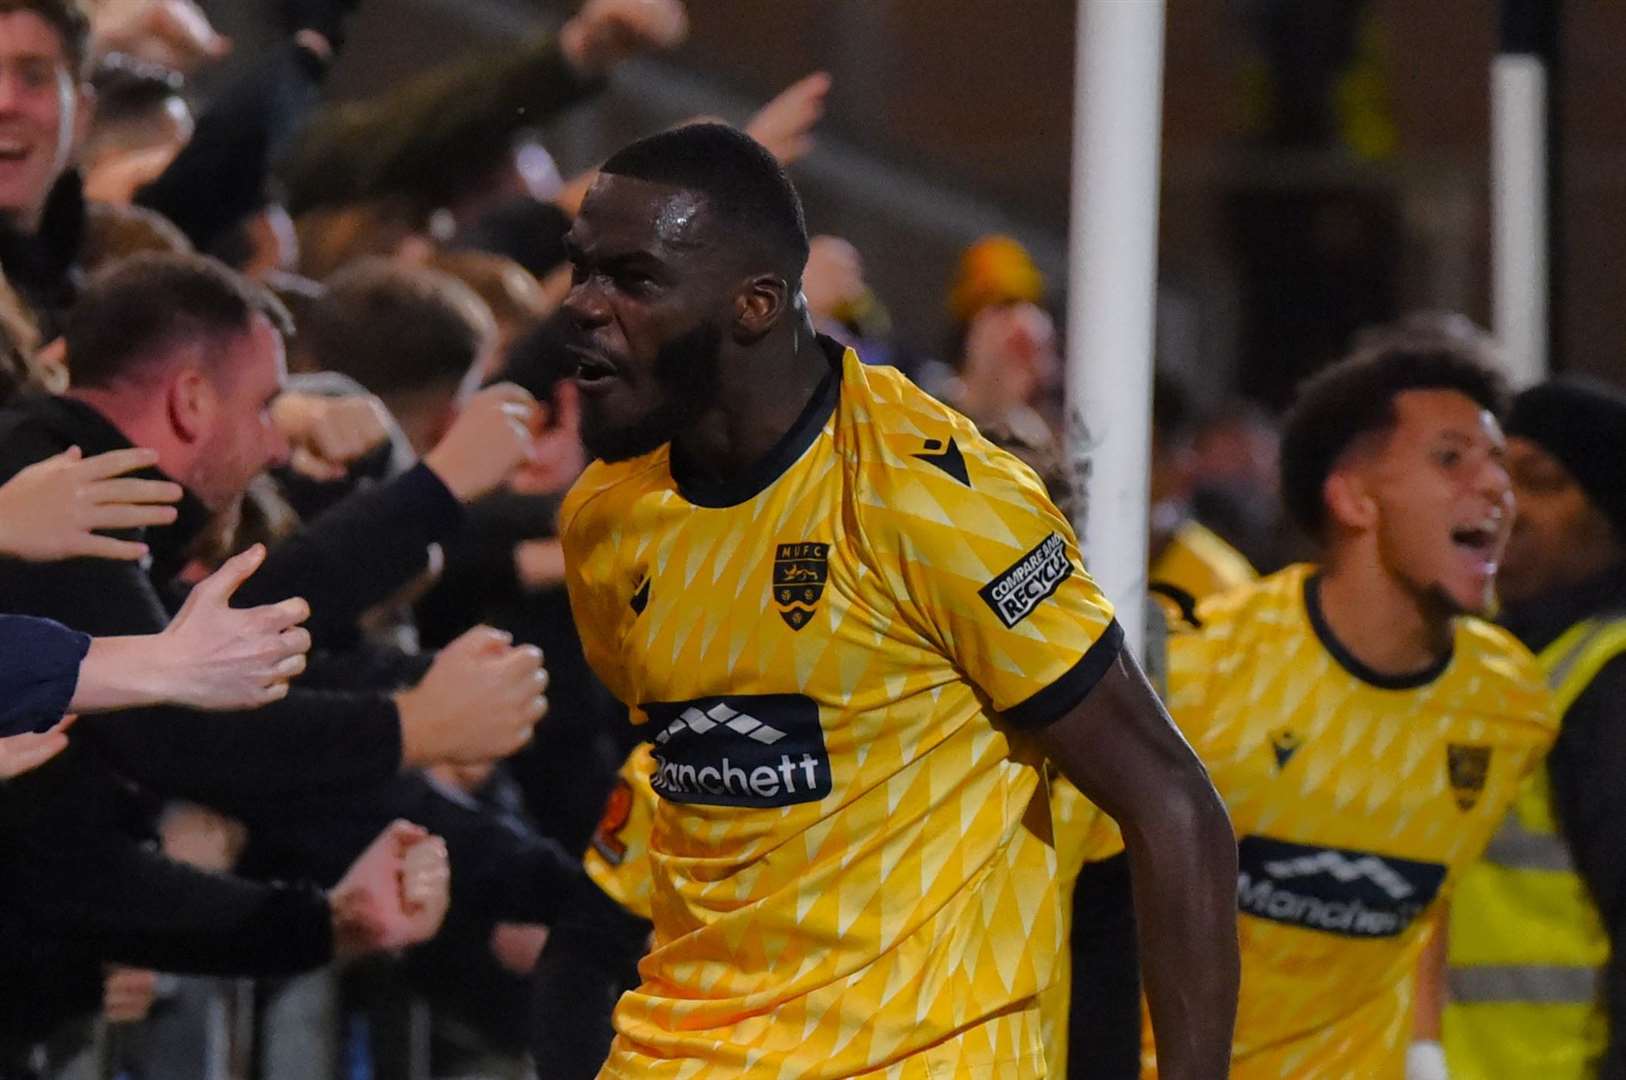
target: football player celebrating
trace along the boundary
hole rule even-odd
[[[1152,1016],[1169,1076],[1224,1076],[1236,983],[1233,834],[1211,784],[1127,653],[1109,605],[1083,570],[1072,531],[1031,472],[891,369],[871,367],[813,331],[798,292],[808,246],[798,196],[768,152],[730,127],[696,124],[638,142],[609,159],[566,239],[575,279],[565,306],[574,329],[585,441],[598,459],[568,496],[560,518],[571,600],[590,663],[649,730],[656,808],[649,839],[654,947],[640,966],[642,985],[621,999],[606,1077],[1042,1077],[1046,1070],[1037,1003],[1064,944],[1043,766],[1046,757],[1121,824],[1132,863]]]
[[[1504,390],[1477,343],[1460,335],[1400,330],[1375,337],[1359,353],[1307,382],[1286,424],[1281,458],[1284,497],[1298,522],[1322,544],[1321,564],[1297,566],[1197,606],[1198,628],[1170,640],[1169,708],[1226,799],[1239,844],[1239,926],[1243,972],[1232,1073],[1246,1080],[1403,1076],[1411,1028],[1412,977],[1433,911],[1465,867],[1477,858],[1556,733],[1544,681],[1530,654],[1509,635],[1476,617],[1491,605],[1494,577],[1512,524],[1513,500],[1498,420],[1505,406]]]

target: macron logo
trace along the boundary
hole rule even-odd
[[[1326,873],[1339,882],[1347,884],[1364,878],[1380,888],[1394,900],[1402,900],[1412,895],[1416,890],[1389,865],[1375,856],[1366,855],[1352,861],[1335,850],[1324,850],[1318,853],[1287,860],[1267,862],[1263,867],[1269,875],[1277,880],[1286,880]]]

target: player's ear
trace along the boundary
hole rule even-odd
[[[1331,521],[1344,528],[1354,531],[1367,531],[1377,525],[1378,505],[1364,471],[1357,468],[1344,467],[1334,469],[1325,480],[1323,487],[1323,498]]]
[[[770,274],[759,274],[747,280],[736,294],[733,331],[735,339],[742,344],[754,343],[769,333],[790,310],[793,298],[785,278]]]

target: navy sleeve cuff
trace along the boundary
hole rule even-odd
[[[426,464],[419,462],[394,482],[410,493],[409,499],[413,504],[421,506],[425,516],[423,524],[428,533],[437,541],[444,541],[454,536],[465,520],[466,509],[445,484]]]
[[[0,616],[0,715],[0,737],[30,732],[44,732],[56,724],[67,712],[77,687],[80,666],[90,647],[91,637],[50,620],[23,616]]]
[[[1051,684],[1017,705],[1002,712],[1003,719],[1013,727],[1030,729],[1048,726],[1063,716],[1084,700],[1117,659],[1124,645],[1124,632],[1115,618],[1075,665]]]

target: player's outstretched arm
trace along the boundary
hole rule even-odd
[[[1225,807],[1197,757],[1175,727],[1132,657],[1123,651],[1081,704],[1037,733],[1048,754],[1066,776],[1120,824],[1130,862],[1143,971],[1156,1041],[1160,1076],[1168,1080],[1210,1080],[1227,1075],[1239,981],[1236,905],[1237,860],[1235,839]]]

